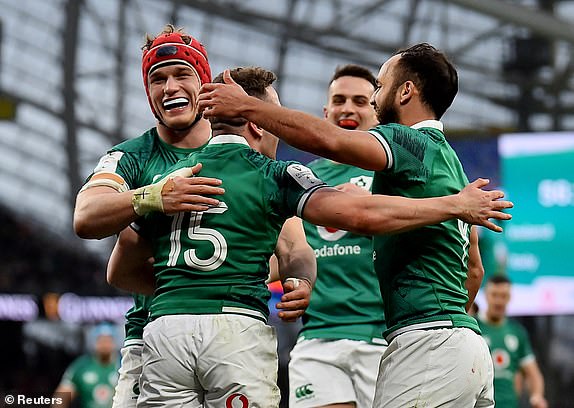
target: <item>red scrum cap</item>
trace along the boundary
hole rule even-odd
[[[178,32],[158,35],[149,48],[144,50],[142,58],[142,74],[146,93],[153,113],[157,116],[150,99],[149,90],[149,77],[152,72],[158,68],[170,65],[181,64],[188,66],[196,72],[202,85],[211,81],[211,73],[206,50],[199,41],[192,37]],[[188,36],[191,40],[190,44],[186,44],[182,37]]]

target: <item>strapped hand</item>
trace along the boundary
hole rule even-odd
[[[173,189],[173,179],[178,176],[181,177],[194,177],[193,168],[189,167],[176,170],[157,182],[146,186],[141,187],[135,190],[133,194],[132,203],[135,213],[141,216],[153,211],[162,212],[164,211],[162,196],[165,187],[169,192],[169,189]]]

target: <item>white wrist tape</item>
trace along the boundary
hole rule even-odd
[[[284,280],[286,281],[283,283],[286,283],[289,281],[292,281],[293,283],[294,289],[295,289],[299,286],[300,282],[300,279],[291,277]]]
[[[139,188],[133,191],[132,203],[135,213],[141,216],[151,212],[163,212],[164,208],[162,198],[162,192],[164,187],[168,182],[172,183],[172,189],[173,187],[173,179],[178,176],[183,177],[192,177],[193,175],[192,169],[187,167],[178,169],[161,179],[155,183],[145,186]]]

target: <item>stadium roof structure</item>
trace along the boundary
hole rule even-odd
[[[337,64],[360,63],[375,71],[396,50],[417,42],[428,42],[445,51],[459,68],[460,92],[444,121],[451,137],[489,137],[508,130],[561,130],[574,128],[574,81],[571,76],[574,66],[574,2],[552,0],[151,0],[0,0],[0,115],[7,118],[0,121],[0,201],[23,216],[72,241],[71,217],[76,192],[103,152],[117,142],[134,137],[154,125],[142,85],[140,66],[141,47],[145,33],[158,33],[167,22],[183,27],[207,47],[214,75],[227,67],[256,64],[274,70],[279,76],[278,86],[283,105],[321,115],[328,81]]]

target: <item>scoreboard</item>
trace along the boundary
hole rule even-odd
[[[513,283],[513,298],[509,306],[509,314],[534,315],[574,313],[574,132],[508,134],[499,137],[499,153],[501,161],[501,175],[502,185],[507,197],[515,203],[515,208],[510,210],[514,218],[504,225],[504,241],[506,248],[505,271]]]

